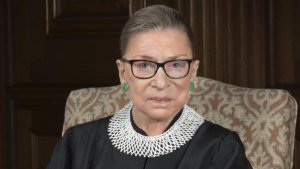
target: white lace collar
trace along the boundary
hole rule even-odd
[[[114,147],[124,153],[131,155],[147,157],[156,157],[170,153],[177,149],[183,145],[191,139],[199,127],[204,121],[204,118],[200,115],[196,113],[193,109],[185,105],[182,113],[178,120],[165,132],[159,135],[155,136],[145,136],[135,131],[132,126],[130,119],[130,113],[133,104],[129,102],[129,104],[119,111],[114,114],[109,123],[108,127],[108,131],[109,137]]]

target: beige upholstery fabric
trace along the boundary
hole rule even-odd
[[[288,92],[282,90],[268,89],[253,89],[234,86],[206,78],[198,77],[196,80],[196,89],[191,93],[191,97],[188,104],[208,120],[221,125],[237,132],[244,144],[246,149],[246,154],[254,169],[291,169],[293,162],[293,152],[295,132],[297,105],[296,101],[292,98]],[[119,85],[114,87],[94,88],[89,88],[72,91],[67,100],[63,130],[64,133],[71,126],[107,116],[123,107],[129,100],[128,94],[122,92]]]

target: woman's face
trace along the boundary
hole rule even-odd
[[[132,75],[131,66],[129,63],[118,60],[117,63],[121,83],[127,82],[129,87],[129,92],[133,105],[133,115],[150,120],[159,121],[171,120],[181,109],[187,102],[189,98],[189,83],[196,75],[198,67],[199,61],[195,61],[191,63],[190,70],[187,76],[179,79],[172,79],[167,76],[162,67],[160,67],[152,78],[146,79],[139,79]],[[179,30],[168,28],[169,29],[156,30],[139,33],[130,39],[127,50],[124,56],[126,60],[147,60],[160,63],[171,60],[182,59],[192,59],[192,51],[189,45],[186,34]]]

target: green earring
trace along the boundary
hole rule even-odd
[[[123,92],[127,92],[129,87],[128,88],[128,83],[126,82],[121,84],[121,88]]]
[[[189,88],[190,91],[193,91],[195,88],[195,82],[194,81],[190,81]]]

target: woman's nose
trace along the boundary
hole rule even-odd
[[[168,76],[166,74],[162,67],[161,67],[159,68],[158,68],[157,72],[153,78],[152,85],[153,86],[159,89],[160,90],[165,88],[169,86],[170,82],[170,80]]]

